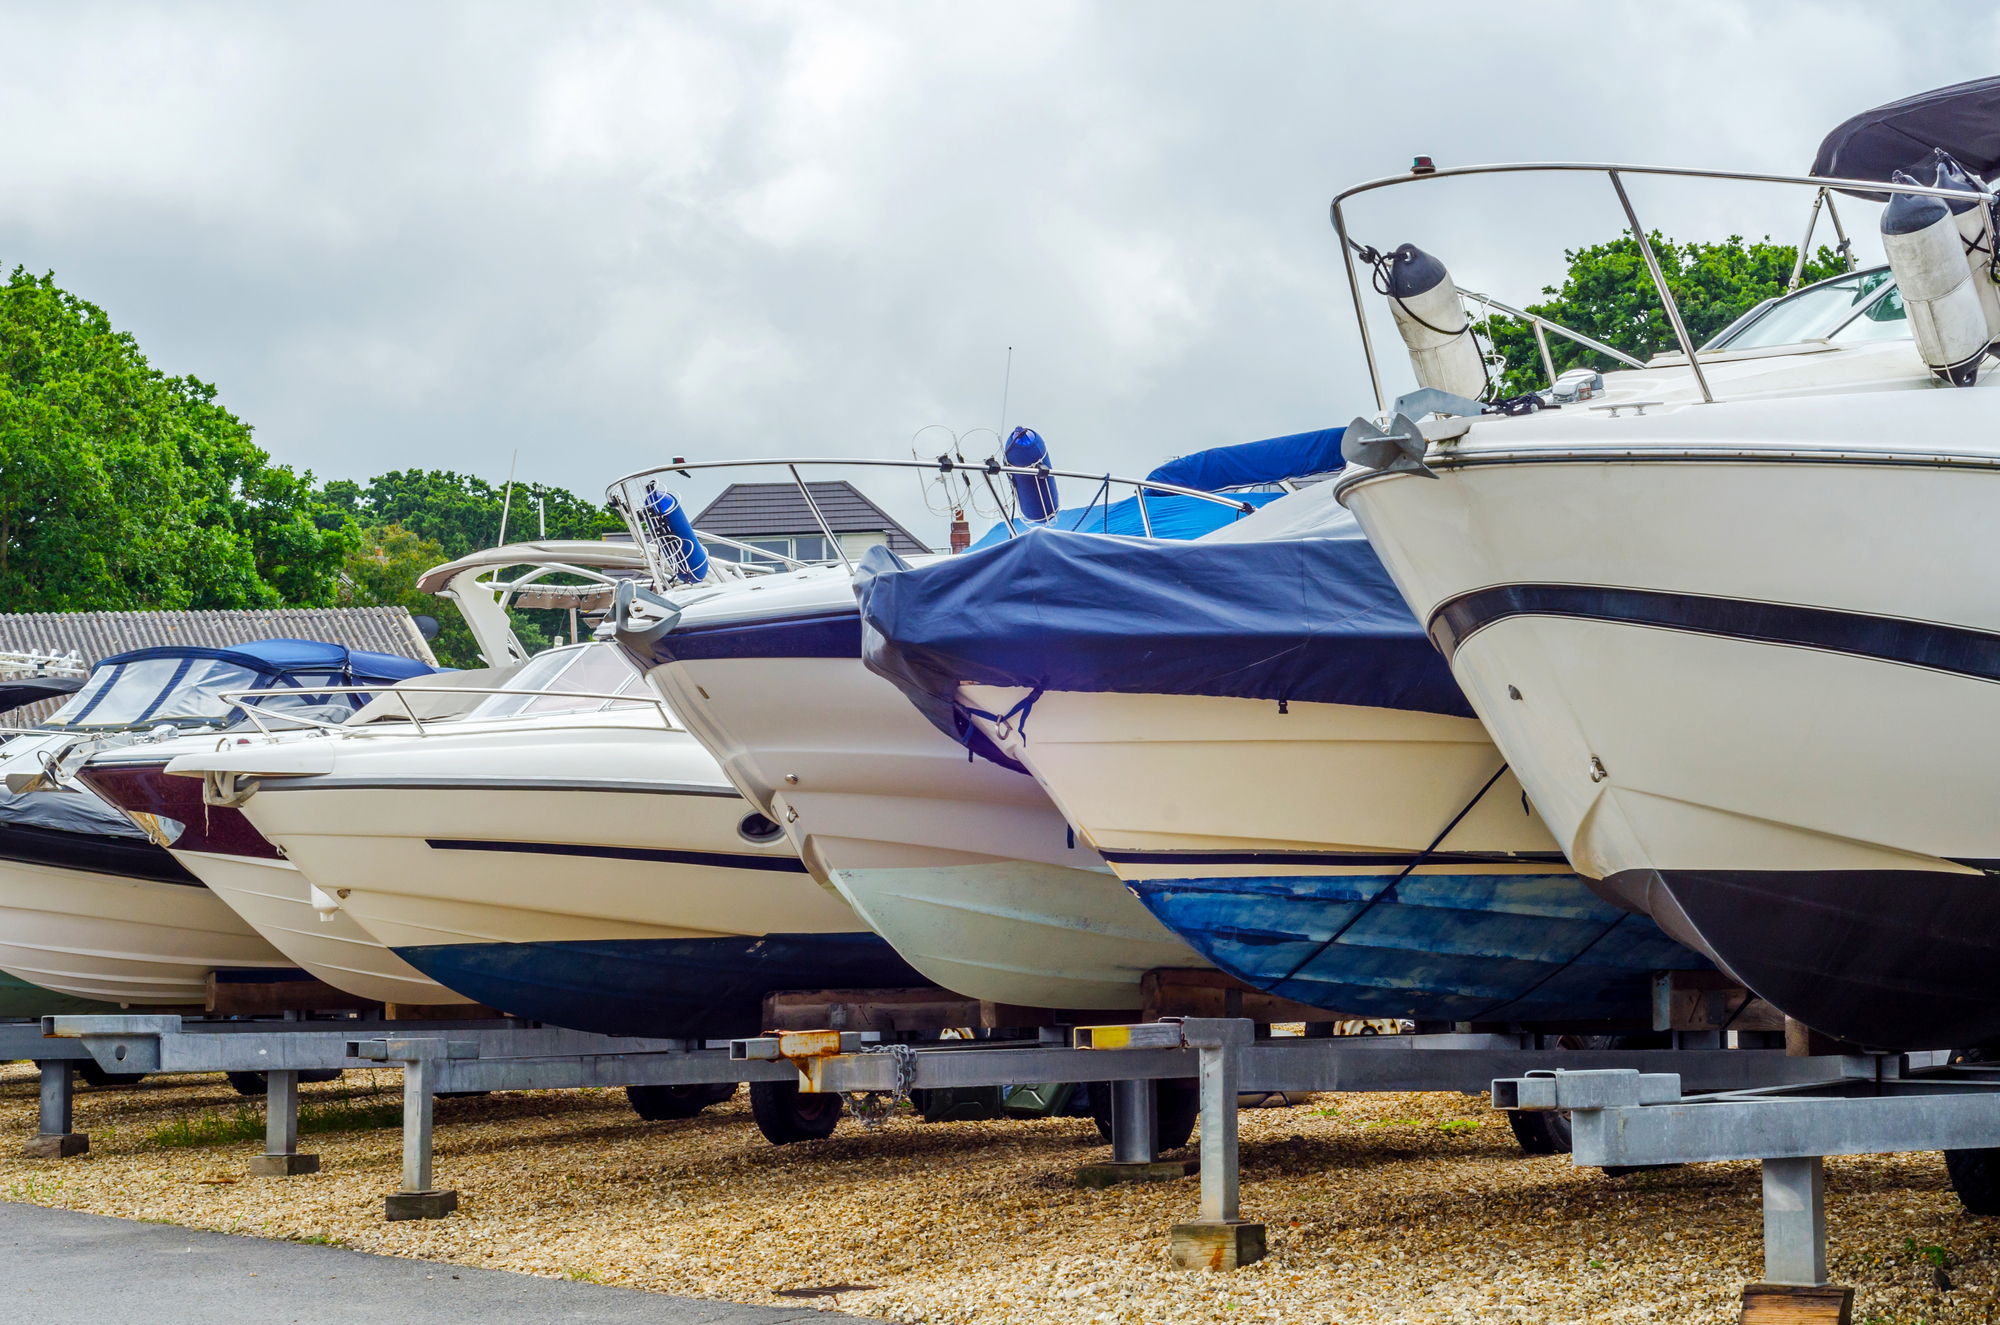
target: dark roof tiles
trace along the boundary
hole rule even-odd
[[[735,539],[818,533],[819,526],[797,485],[789,482],[732,484],[692,520],[695,528]],[[925,554],[931,550],[844,480],[808,483],[814,501],[834,533],[886,532],[891,550],[901,554]]]

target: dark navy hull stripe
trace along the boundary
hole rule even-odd
[[[1130,851],[1108,850],[1099,853],[1106,861],[1118,863],[1186,865],[1235,864],[1401,868],[1419,860],[1426,864],[1553,864],[1569,872],[1568,860],[1559,852],[1537,853],[1476,852],[1384,853],[1246,850],[1210,852],[1196,851]]]
[[[1669,592],[1583,585],[1519,584],[1479,589],[1447,600],[1433,612],[1428,627],[1433,642],[1449,659],[1472,634],[1495,622],[1518,616],[1560,617],[1658,628],[1753,642],[1821,650],[1986,680],[2000,680],[2000,634],[1949,625],[1820,608]]]
[[[596,793],[628,793],[742,799],[731,785],[685,784],[587,779],[556,780],[552,779],[375,778],[342,778],[322,775],[296,778],[273,777],[261,783],[261,791],[375,790],[576,791]]]
[[[722,624],[674,631],[660,637],[653,645],[656,662],[689,661],[734,658],[776,658],[783,657],[859,659],[862,651],[859,609],[849,608],[796,617]]]
[[[805,865],[795,857],[734,853],[635,848],[587,844],[438,839],[427,839],[427,845],[436,850],[476,851],[554,855],[798,873],[807,873]]]

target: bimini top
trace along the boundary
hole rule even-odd
[[[1812,175],[1888,181],[1895,170],[1909,172],[1921,183],[1930,183],[1935,150],[1943,149],[1968,170],[1984,177],[2000,166],[2000,77],[1989,77],[1914,95],[1856,115],[1833,130],[1821,144],[1811,170]],[[1887,202],[1888,193],[1859,194],[1874,201]]]
[[[50,730],[108,730],[168,722],[185,725],[221,724],[237,715],[236,707],[219,697],[226,692],[278,687],[385,685],[437,670],[413,659],[314,641],[277,638],[228,647],[159,645],[114,655],[99,662],[82,688],[41,726]],[[365,701],[364,696],[303,696],[260,701],[265,707],[292,708],[341,704],[351,711]]]
[[[1335,506],[1308,537],[1171,542],[1035,530],[992,547],[913,570],[882,547],[868,550],[854,579],[863,619],[864,663],[902,689],[937,727],[981,754],[996,757],[957,704],[957,687],[965,682],[1042,690],[1220,696],[1368,706],[1473,716],[1470,706],[1357,526]],[[1277,521],[1279,507],[1268,507],[1243,523]],[[1289,499],[1319,504],[1317,489]]]

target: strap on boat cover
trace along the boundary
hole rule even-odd
[[[854,580],[863,620],[862,652],[865,664],[897,685],[938,728],[963,743],[970,725],[955,698],[960,683],[1070,691],[1225,696],[1394,708],[1471,717],[1472,709],[1357,527],[1349,535],[1264,541],[1175,543],[1036,529],[985,550],[914,568],[881,546],[865,553]]]

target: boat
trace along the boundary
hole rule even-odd
[[[189,736],[106,748],[83,765],[76,777],[104,800],[124,811],[299,968],[336,989],[409,1012],[416,1009],[471,1006],[476,1002],[439,984],[396,955],[323,893],[316,900],[304,874],[235,807],[204,802],[202,780],[168,775],[165,767],[180,755],[214,750],[213,736]],[[589,540],[546,540],[481,550],[427,571],[417,586],[451,602],[468,624],[486,667],[432,674],[360,654],[363,666],[338,674],[356,688],[393,682],[400,693],[370,708],[364,694],[326,695],[328,716],[371,724],[447,720],[478,703],[477,687],[504,682],[530,656],[510,626],[508,607],[571,609],[598,606],[618,574],[644,570],[644,563],[630,546]]]
[[[1991,422],[2000,404],[1989,350],[2000,338],[1992,263],[1993,191],[1977,179],[2000,166],[1977,135],[2000,119],[2000,79],[1926,93],[1855,117],[1829,135],[1807,177],[1619,166],[1474,166],[1420,178],[1420,187],[1494,171],[1607,172],[1641,237],[1624,180],[1693,173],[1811,188],[1815,217],[1839,195],[1889,201],[1880,221],[1889,265],[1841,274],[1760,306],[1699,348],[1687,336],[1669,287],[1654,280],[1682,348],[1627,369],[1556,382],[1500,413],[1466,398],[1471,373],[1444,380],[1463,342],[1410,344],[1422,396],[1390,404],[1371,348],[1380,414],[1350,427],[1340,492],[1567,855],[1605,897],[1654,918],[1807,1028],[1848,1042],[1907,1048],[1976,1046],[2000,1035],[2000,909],[1992,905],[2000,830],[1985,797],[2000,764],[1981,734],[2000,711],[2000,603],[1985,571],[1995,554],[1989,496],[2000,462]],[[1406,178],[1358,185],[1335,200],[1335,223],[1345,241],[1356,196]],[[1443,263],[1432,261],[1425,292],[1452,284]],[[1354,281],[1355,306],[1367,335],[1365,295]]]
[[[606,1034],[714,1040],[758,1034],[764,995],[778,989],[908,984],[913,974],[840,900],[811,880],[781,831],[745,802],[615,644],[592,642],[537,653],[464,713],[440,723],[354,722],[175,758],[166,772],[193,777],[208,801],[227,801],[291,862],[324,900],[423,975],[475,1002],[535,1021]]]
[[[979,757],[913,709],[893,685],[866,670],[851,567],[844,552],[836,563],[774,570],[745,584],[680,596],[670,614],[624,618],[619,638],[747,800],[787,831],[806,868],[838,893],[932,985],[1007,1007],[1069,1013],[1125,1012],[1143,1006],[1142,980],[1148,970],[1211,966],[1144,908],[1019,764]],[[691,530],[675,537],[644,518],[650,470],[612,484],[613,505],[626,510],[635,540],[671,567]],[[1051,470],[1030,463],[1012,476],[1037,501],[1042,523],[1058,518]],[[1118,511],[1107,504],[1071,512],[1071,524],[1113,517],[1152,520],[1151,507]],[[728,467],[744,462],[675,463],[669,470]],[[1207,528],[1247,503],[1223,502]],[[1009,529],[1029,523],[1018,508],[1003,518]]]
[[[1651,1030],[1653,973],[1710,965],[1640,917],[1596,897],[1570,866],[1328,482],[1286,496],[1237,523],[1184,543],[1037,529],[974,554],[918,568],[872,548],[857,578],[868,664],[947,730],[968,730],[1032,773],[1067,819],[1156,917],[1223,971],[1263,991],[1340,1015],[1547,1029]],[[1251,481],[1341,468],[1339,428],[1309,435],[1316,458],[1223,447],[1224,469]],[[1260,475],[1251,462],[1260,455],[1278,467]]]
[[[8,790],[0,795],[0,972],[60,994],[136,1007],[205,1007],[210,976],[240,980],[303,978],[298,967],[157,841],[174,833],[167,824],[140,825],[77,781],[77,771],[96,753],[200,730],[211,747],[242,715],[241,707],[224,696],[230,691],[345,683],[358,674],[389,679],[431,669],[422,664],[310,641],[269,640],[228,648],[174,645],[133,650],[103,659],[55,714],[0,745],[0,770]],[[273,702],[310,710],[318,703],[303,695]]]

